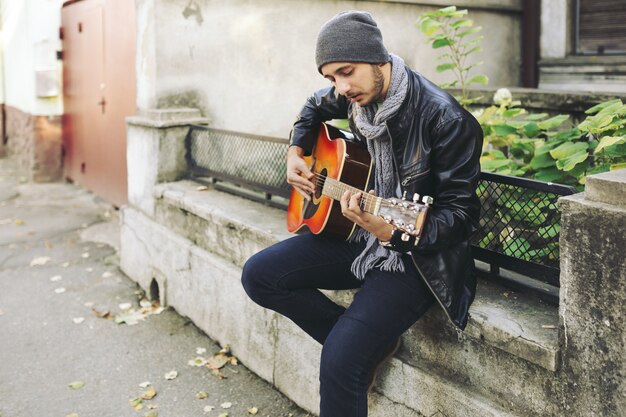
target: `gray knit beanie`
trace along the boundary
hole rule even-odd
[[[321,67],[327,63],[338,62],[386,63],[390,60],[390,56],[382,41],[382,35],[376,23],[369,13],[360,11],[346,11],[335,16],[321,27],[317,40],[316,49],[316,62],[318,70],[321,74]]]

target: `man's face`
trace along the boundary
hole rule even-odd
[[[325,64],[321,69],[323,76],[330,81],[340,94],[343,95],[360,106],[365,106],[372,103],[384,101],[384,76],[379,66],[374,64],[364,63],[338,62]]]

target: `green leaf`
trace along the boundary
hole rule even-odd
[[[557,168],[565,171],[569,171],[573,170],[576,165],[583,162],[587,160],[589,154],[585,151],[581,151],[568,157],[563,159],[559,159],[556,164]]]
[[[480,46],[475,46],[469,50],[462,53],[461,56],[468,56],[473,53],[478,51],[482,50],[482,47]],[[466,68],[470,69],[475,66],[481,65],[482,63],[482,62],[479,64],[475,64],[468,67]]]
[[[604,150],[603,154],[608,156],[611,157],[626,157],[626,143],[619,143],[606,147]]]
[[[432,44],[432,49],[436,49],[453,44],[453,41],[446,37],[438,37]]]
[[[498,125],[493,125],[492,128],[496,135],[501,136],[506,136],[512,134],[516,134],[518,129],[508,124],[500,124]]]
[[[613,164],[610,166],[610,170],[612,171],[620,169],[622,169],[626,168],[626,162],[621,162],[619,163]]]
[[[460,27],[468,27],[473,25],[473,21],[470,19],[460,19],[451,24],[452,29],[456,29]]]
[[[424,18],[419,21],[418,22],[420,26],[420,30],[425,34],[428,36],[431,36],[438,31],[441,26],[441,23],[433,19],[429,18]]]
[[[482,170],[490,172],[495,171],[501,168],[506,167],[512,162],[507,159],[501,160],[503,159],[498,159],[496,160],[481,160],[481,168]]]
[[[444,63],[446,64],[441,64],[436,67],[436,71],[440,73],[445,71],[454,69],[457,66],[453,63]]]
[[[503,246],[503,250],[506,255],[517,258],[522,258],[526,251],[530,249],[531,246],[527,239],[521,238],[516,238],[509,240],[505,241]]]
[[[579,153],[588,149],[588,144],[584,142],[566,142],[557,147],[550,151],[550,155],[557,160],[565,159],[575,154]]]
[[[447,14],[452,13],[457,11],[456,6],[452,5],[454,6],[450,6],[443,8],[442,8],[437,11],[443,14]]]
[[[482,28],[481,26],[476,26],[462,32],[458,33],[458,36],[461,38],[478,32],[483,29]]]
[[[542,168],[552,167],[556,167],[556,162],[551,156],[548,152],[535,156],[530,162],[530,167],[535,170],[538,170]]]
[[[544,121],[538,123],[538,127],[541,129],[553,129],[561,125],[565,120],[569,119],[569,115],[558,115]]]
[[[484,85],[488,84],[489,80],[487,76],[485,75],[478,75],[473,77],[465,83],[468,85],[476,83],[484,84]]]
[[[593,114],[605,109],[606,108],[614,105],[618,103],[622,105],[622,101],[619,99],[613,99],[615,100],[610,100],[596,105],[590,108],[585,111],[586,114]]]
[[[525,110],[521,108],[513,108],[511,109],[505,110],[502,115],[505,117],[510,118],[514,118],[520,115],[521,114],[525,113]],[[525,124],[519,127],[522,127],[527,123],[525,122],[523,123]]]
[[[599,143],[594,152],[594,153],[598,153],[602,151],[603,149],[612,145],[618,144],[626,142],[626,137],[604,136],[606,137],[601,138]]]
[[[555,167],[550,167],[545,169],[542,169],[535,174],[534,178],[540,181],[549,182],[553,182],[562,183],[564,177],[564,173]]]
[[[524,132],[526,136],[531,137],[538,136],[541,131],[538,126],[536,122],[531,122],[524,126]]]
[[[546,113],[537,113],[535,114],[529,114],[526,118],[526,120],[531,121],[536,121],[544,119],[549,115]]]

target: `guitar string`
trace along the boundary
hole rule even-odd
[[[344,189],[349,190],[355,190],[362,193],[361,200],[360,202],[365,204],[364,208],[368,211],[373,211],[372,205],[375,205],[376,201],[379,197],[370,194],[358,189],[358,188],[342,183],[334,178],[324,175],[320,173],[314,172],[313,175],[322,181],[316,183],[323,189],[327,178],[337,182],[336,186],[338,187],[340,192]],[[380,203],[382,207],[383,206],[395,206],[385,199],[381,199]]]

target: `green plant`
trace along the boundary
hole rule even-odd
[[[533,178],[542,181],[573,185],[582,191],[587,175],[626,167],[626,106],[618,99],[602,103],[587,110],[588,117],[577,126],[573,126],[568,115],[558,115],[550,118],[545,114],[530,114],[520,106],[519,102],[513,100],[508,90],[500,89],[494,97],[495,105],[474,113],[483,128],[486,146],[481,159],[481,168],[486,171]]]
[[[440,55],[437,59],[442,62],[436,68],[437,72],[451,71],[454,75],[455,79],[451,82],[439,85],[443,88],[457,88],[461,89],[461,96],[456,99],[464,106],[468,106],[479,98],[469,99],[466,87],[475,84],[488,84],[488,77],[482,74],[476,75],[470,78],[469,73],[472,68],[482,64],[482,62],[467,64],[469,56],[481,50],[480,43],[484,36],[475,36],[482,28],[478,26],[473,26],[473,21],[466,18],[468,10],[458,10],[455,6],[451,6],[420,15],[416,23],[420,29],[428,38],[433,49],[446,48],[446,52]]]

